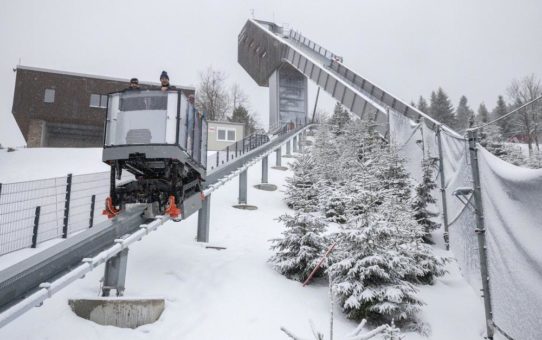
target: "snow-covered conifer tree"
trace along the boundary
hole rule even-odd
[[[285,194],[285,200],[289,208],[303,212],[311,212],[318,211],[318,198],[317,177],[315,171],[315,161],[313,157],[310,153],[304,153],[297,156],[295,161],[293,164],[293,176],[287,179],[287,186]]]
[[[339,246],[333,257],[333,261],[328,270],[329,275],[333,278],[335,292],[347,317],[357,320],[365,318],[374,323],[386,323],[394,319],[398,321],[405,321],[412,318],[422,304],[421,300],[416,295],[417,291],[414,285],[404,279],[407,268],[415,265],[414,260],[393,247],[398,226],[388,220],[394,214],[382,213],[382,205],[354,219],[337,234],[337,241]]]
[[[432,196],[431,192],[437,187],[433,177],[433,169],[435,162],[433,159],[426,159],[422,161],[422,170],[423,174],[421,183],[416,186],[416,195],[413,200],[412,207],[414,211],[414,219],[424,228],[425,234],[424,239],[428,240],[428,237],[431,231],[435,230],[441,226],[431,219],[439,215],[428,210],[428,205],[436,203],[436,199]]]
[[[293,215],[283,215],[279,217],[279,221],[284,223],[285,227],[281,238],[273,239],[271,249],[276,252],[269,260],[277,271],[289,278],[299,281],[304,281],[316,266],[320,257],[321,257],[325,247],[322,234],[326,227],[322,222],[320,217],[312,214],[298,212]],[[324,271],[319,271],[320,275]]]

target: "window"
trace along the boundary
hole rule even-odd
[[[90,107],[102,108],[106,108],[107,106],[108,95],[91,94],[90,99]]]
[[[55,98],[55,89],[45,89],[44,100],[45,103],[53,103]]]
[[[235,141],[235,132],[237,131],[233,130],[228,130],[227,133],[227,140],[230,141]]]
[[[219,128],[221,127],[217,128],[217,141],[232,141],[232,142],[236,141],[236,130],[232,128]]]

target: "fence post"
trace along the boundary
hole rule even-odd
[[[89,224],[89,228],[92,228],[93,226],[94,215],[95,205],[95,195],[92,195],[91,200],[90,215]]]
[[[72,174],[68,174],[67,177],[66,185],[65,206],[64,210],[63,229],[63,233],[62,237],[67,239],[68,233],[69,214],[70,206],[71,189],[72,183]]]
[[[236,142],[235,145],[235,156],[237,159],[238,155],[238,146],[239,142]]]
[[[276,167],[279,167],[283,166],[281,164],[281,147],[279,144],[279,147],[275,150],[276,154]]]
[[[444,237],[445,247],[448,251],[450,247],[449,242],[449,227],[447,206],[446,189],[444,166],[443,159],[444,159],[442,147],[441,132],[442,128],[439,126],[436,132],[438,148],[439,158],[439,166],[440,186],[442,205],[443,216],[444,230]]]
[[[34,222],[32,239],[32,243],[31,248],[36,248],[37,244],[38,232],[40,216],[40,212],[41,208],[40,206],[37,206],[35,210],[35,215]]]
[[[217,150],[216,157],[216,165],[218,168],[219,164],[219,158],[220,150]]]
[[[470,155],[472,175],[473,177],[473,191],[475,208],[476,222],[476,227],[475,231],[477,235],[479,250],[483,293],[487,332],[487,336],[489,339],[493,339],[494,329],[492,318],[492,314],[491,299],[489,287],[489,275],[487,265],[487,252],[485,235],[484,216],[481,193],[481,186],[477,152],[478,130],[468,130],[468,135]]]
[[[294,136],[293,139],[292,143],[293,147],[293,152],[296,153],[298,152],[298,147],[297,136]]]
[[[226,161],[227,162],[229,162],[229,146],[227,146],[226,151],[226,156],[227,154]]]

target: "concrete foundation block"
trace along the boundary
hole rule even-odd
[[[80,317],[102,325],[109,325],[124,328],[136,328],[142,325],[153,323],[158,320],[165,308],[165,303],[164,299],[139,299],[117,298],[103,298],[101,299],[70,299],[69,304],[73,312]]]

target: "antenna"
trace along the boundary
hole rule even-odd
[[[251,16],[254,20],[254,9],[252,9],[254,8],[250,9]]]

